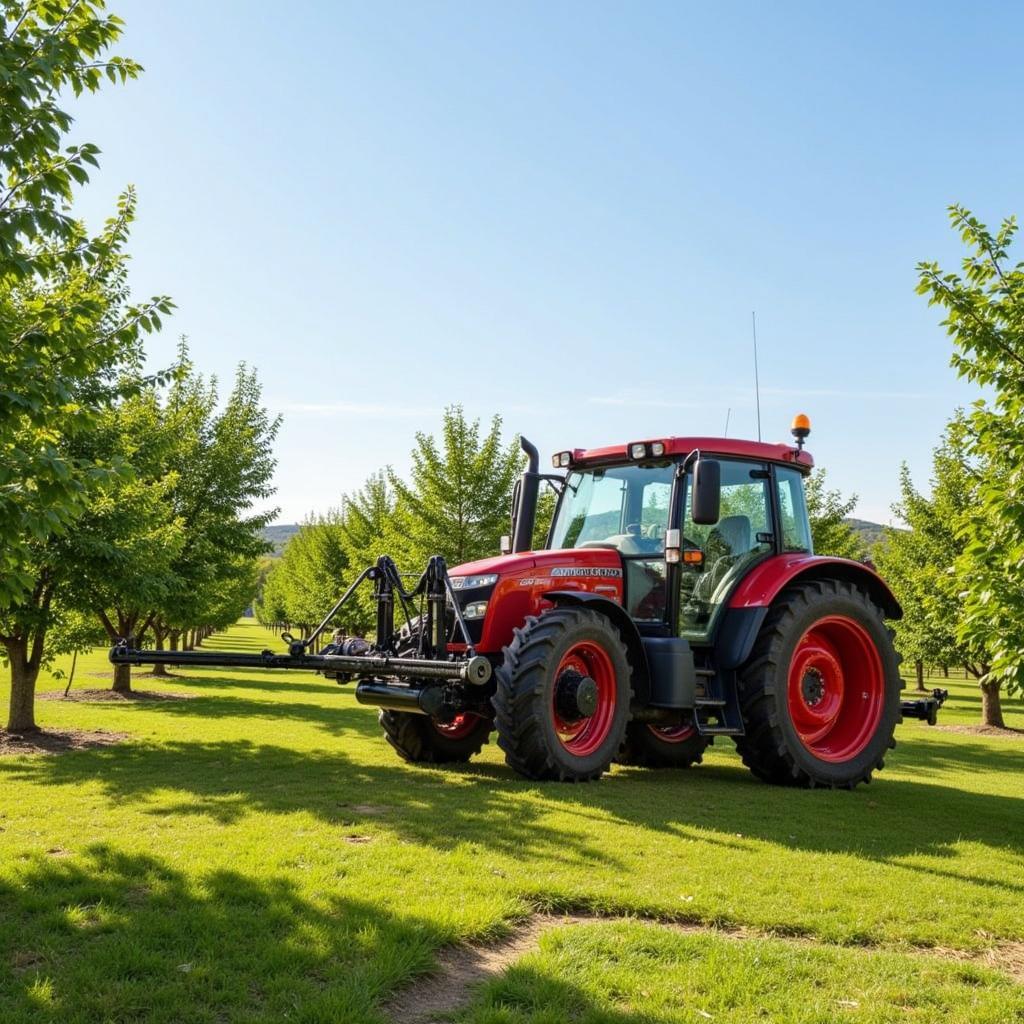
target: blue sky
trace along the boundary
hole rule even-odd
[[[887,522],[902,460],[926,483],[931,450],[951,409],[976,397],[948,368],[949,341],[914,287],[917,260],[959,261],[959,242],[947,226],[945,206],[959,200],[990,221],[1023,209],[1024,136],[1015,129],[1024,81],[1024,7],[976,4],[753,4],[469,3],[366,4],[113,0],[128,29],[119,50],[147,66],[143,79],[76,104],[74,137],[99,143],[103,165],[78,207],[91,223],[103,219],[126,182],[139,191],[140,212],[132,243],[136,294],[170,293],[180,309],[149,348],[154,366],[169,363],[179,333],[187,334],[198,366],[227,380],[241,358],[258,367],[269,406],[283,414],[277,480],[282,522],[330,507],[384,463],[405,469],[414,431],[436,429],[443,405],[459,401],[475,416],[502,415],[509,436],[521,431],[547,452],[653,436],[721,433],[730,408],[730,436],[756,436],[749,320],[757,310],[764,439],[784,439],[792,413],[805,410],[815,424],[809,446],[835,486],[860,494],[859,515]]]

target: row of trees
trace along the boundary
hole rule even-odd
[[[150,630],[158,645],[185,632],[193,639],[238,617],[255,588],[255,559],[265,548],[259,532],[273,514],[251,515],[250,504],[269,495],[275,422],[265,414],[256,377],[243,366],[222,409],[215,383],[194,372],[184,345],[174,366],[153,376],[144,374],[143,336],[160,328],[172,304],[164,295],[136,304],[129,295],[125,249],[137,202],[130,188],[120,197],[114,217],[94,236],[70,212],[74,189],[85,184],[99,152],[93,144],[64,145],[73,119],[57,105],[61,91],[94,92],[105,81],[124,82],[142,71],[134,61],[106,54],[121,34],[121,23],[97,0],[62,3],[8,0],[3,6],[0,54],[0,603],[0,643],[12,677],[8,729],[33,730],[35,685],[41,667],[56,654],[98,641]],[[117,671],[114,686],[123,690],[131,684],[127,670]]]

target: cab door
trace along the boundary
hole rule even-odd
[[[694,524],[690,512],[691,472],[685,478],[681,524],[684,559],[679,571],[678,633],[692,642],[706,641],[733,588],[757,562],[775,553],[776,539],[773,526],[772,475],[767,464],[721,458],[721,513],[718,522],[711,526]]]

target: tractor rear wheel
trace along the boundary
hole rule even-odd
[[[382,709],[379,713],[379,722],[384,731],[386,740],[404,760],[412,762],[442,763],[465,762],[478,753],[487,742],[493,725],[489,718],[469,713],[457,715],[451,723],[444,723],[425,715]]]
[[[899,658],[880,609],[865,592],[851,584],[834,580],[805,582],[786,589],[771,608],[758,635],[751,656],[739,673],[739,694],[746,734],[735,741],[743,760],[756,776],[773,784],[854,788],[884,766],[884,754],[896,744],[892,733],[901,719]]]
[[[630,722],[627,728],[625,741],[616,759],[619,763],[656,768],[682,768],[701,763],[703,754],[714,738],[700,735],[693,723],[674,725],[661,725],[656,723]]]
[[[625,646],[616,627],[602,613],[584,608],[563,605],[526,620],[523,627],[515,630],[513,642],[505,649],[503,665],[497,670],[497,690],[493,699],[499,743],[511,768],[530,779],[580,782],[597,779],[610,765],[623,742],[631,700],[631,672]]]

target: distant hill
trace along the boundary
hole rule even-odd
[[[856,518],[850,517],[845,520],[858,535],[870,553],[875,544],[882,539],[884,527],[880,524]],[[290,538],[299,530],[299,524],[277,524],[264,528],[262,537],[274,545],[273,556],[279,556]]]
[[[853,530],[857,534],[869,553],[884,536],[884,526],[880,524],[852,517],[848,517],[844,520]]]
[[[280,555],[288,541],[299,529],[299,524],[274,524],[263,529],[262,534],[263,538],[274,546],[272,554],[275,557]]]

